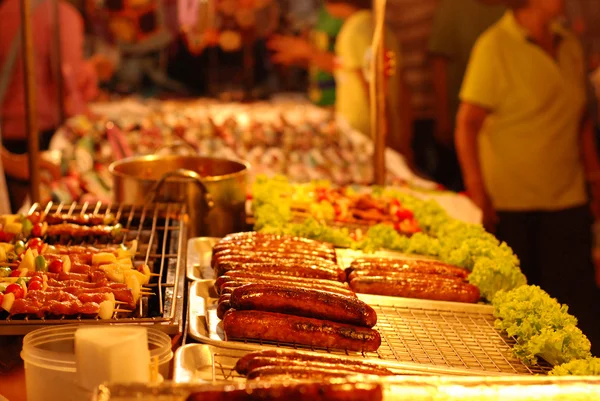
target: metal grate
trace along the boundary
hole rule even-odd
[[[183,294],[183,277],[185,241],[185,205],[177,203],[156,203],[144,206],[105,204],[99,202],[94,204],[86,203],[80,204],[50,203],[43,207],[35,203],[29,211],[29,215],[37,211],[47,214],[55,214],[71,216],[90,214],[107,216],[111,213],[122,226],[124,234],[120,243],[129,244],[136,239],[138,243],[137,253],[134,258],[134,265],[146,264],[155,275],[145,287],[151,291],[151,295],[142,296],[135,311],[129,312],[121,311],[117,308],[112,320],[103,320],[81,316],[62,316],[54,318],[38,318],[34,316],[9,317],[0,320],[0,334],[24,334],[34,329],[48,325],[74,323],[144,323],[161,324],[164,331],[170,332],[180,324],[183,302],[176,302]],[[51,244],[92,246],[99,249],[115,243],[102,238],[85,238],[76,240],[70,237],[52,239]]]
[[[532,366],[527,366],[513,356],[511,351],[515,341],[500,334],[494,327],[494,318],[492,314],[462,311],[440,310],[410,307],[372,305],[378,313],[378,323],[376,327],[382,336],[382,345],[377,353],[379,358],[401,362],[411,362],[445,367],[511,374],[545,374],[552,368],[547,364]]]

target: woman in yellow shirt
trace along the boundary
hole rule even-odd
[[[568,304],[573,314],[579,318],[581,328],[589,336],[593,346],[600,347],[600,320],[596,316],[600,298],[594,279],[594,271],[591,259],[591,222],[586,182],[591,187],[592,205],[597,205],[600,200],[600,167],[591,125],[584,117],[586,100],[585,65],[582,49],[576,37],[556,22],[564,14],[564,0],[504,0],[509,9],[501,20],[485,32],[478,40],[473,50],[460,95],[461,103],[457,118],[456,145],[467,190],[474,201],[483,211],[485,224],[513,248],[530,283],[539,285],[563,303]]]
[[[369,63],[370,51],[374,30],[374,19],[371,10],[371,0],[325,0],[325,8],[333,16],[344,21],[337,37],[333,53],[317,49],[306,41],[298,38],[277,36],[269,40],[268,47],[275,52],[272,58],[274,62],[284,64],[305,64],[317,66],[322,70],[333,73],[336,81],[336,95],[335,110],[356,130],[368,136],[372,136],[370,124],[370,111],[368,81],[364,74]],[[396,55],[396,73],[390,76],[388,84],[389,132],[389,145],[402,153],[410,164],[412,160],[412,119],[409,93],[401,73],[399,58],[400,54],[400,46],[392,33],[388,30],[386,34],[385,43],[386,49]]]

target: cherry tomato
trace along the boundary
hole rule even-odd
[[[48,272],[55,273],[61,273],[63,270],[63,265],[64,265],[63,261],[59,259],[54,259],[56,260],[51,261],[48,266]]]
[[[20,277],[21,271],[21,270],[16,269],[11,272],[10,277]]]
[[[30,276],[29,283],[35,282],[38,282],[43,283],[43,278],[40,276],[32,276],[31,278]]]
[[[15,236],[15,234],[9,233],[3,232],[5,231],[0,231],[0,242],[11,242]]]
[[[41,222],[41,216],[40,212],[35,212],[28,216],[27,217],[27,218],[31,223],[35,225]]]
[[[408,209],[403,208],[399,208],[396,212],[396,217],[401,221],[408,219],[413,219],[414,217],[414,215],[412,211]]]
[[[43,283],[40,281],[32,281],[30,280],[28,284],[28,290],[30,291],[39,290],[43,289]]]
[[[33,238],[28,241],[27,246],[30,249],[39,251],[38,252],[38,254],[41,254],[42,249],[44,245],[43,241],[39,238]]]
[[[35,237],[42,237],[43,235],[43,227],[42,223],[35,223],[33,226],[32,231],[32,235]]]
[[[21,285],[13,283],[6,287],[5,294],[12,293],[13,293],[16,299],[23,298],[24,296],[24,291]]]

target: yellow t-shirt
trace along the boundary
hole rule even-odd
[[[336,112],[343,116],[353,128],[371,137],[369,95],[362,77],[364,67],[367,62],[369,51],[371,47],[374,30],[374,20],[371,11],[365,10],[354,14],[345,21],[337,37],[335,46],[336,62],[336,69],[334,74],[336,82]],[[390,113],[391,121],[391,131],[395,133],[399,125],[398,117],[399,91],[398,79],[401,74],[397,73],[389,79],[388,106],[394,111]],[[397,41],[392,33],[386,30],[385,47],[388,50],[396,53],[397,71],[400,71],[400,49]]]
[[[553,28],[560,39],[556,60],[529,40],[525,31],[517,22],[512,12],[508,11],[500,21],[484,33],[477,42],[471,57],[460,95],[462,101],[482,106],[492,111],[480,134],[479,153],[484,181],[495,209],[504,211],[555,210],[583,205],[587,201],[584,172],[579,143],[580,125],[585,105],[585,66],[582,48],[574,35],[558,25]]]

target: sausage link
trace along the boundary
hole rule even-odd
[[[292,359],[272,357],[255,357],[248,362],[246,374],[259,368],[268,366],[291,367],[303,367],[309,369],[319,369],[335,371],[346,370],[352,372],[352,374],[362,374],[384,376],[394,375],[393,373],[387,369],[381,367],[356,364],[354,365],[343,362],[333,363],[318,361],[310,361],[298,359]]]
[[[350,266],[346,271],[348,275],[353,271],[369,270],[370,271],[390,271],[413,272],[443,275],[441,276],[456,277],[466,279],[470,272],[466,269],[450,265],[439,261],[431,260],[416,260],[402,259],[380,258],[360,258],[353,261]]]
[[[346,366],[351,367],[356,370],[361,371],[365,370],[368,371],[380,372],[383,374],[391,374],[388,370],[376,364],[362,360],[356,359],[350,359],[338,356],[327,354],[300,351],[279,349],[266,349],[249,353],[240,358],[236,364],[235,369],[239,374],[246,375],[250,369],[251,362],[257,358],[271,358],[279,360],[286,360],[306,362],[311,362],[324,363],[336,365],[340,364]]]
[[[327,369],[303,366],[284,366],[279,365],[275,366],[265,366],[254,369],[249,372],[247,376],[247,380],[273,380],[274,376],[278,379],[288,380],[290,379],[297,380],[323,380],[335,378],[343,378],[358,374],[351,370],[342,368],[333,370],[334,369]]]
[[[335,262],[337,257],[335,251],[327,251],[319,249],[308,249],[302,244],[287,243],[283,242],[268,241],[266,242],[239,242],[219,243],[214,246],[212,252],[213,257],[216,255],[223,254],[234,251],[262,251],[283,253],[295,255],[303,255],[317,257]]]
[[[270,284],[248,284],[235,289],[231,295],[231,307],[237,310],[259,310],[307,317],[371,328],[377,323],[377,315],[374,309],[359,299],[317,290],[287,287]]]
[[[307,249],[319,249],[332,251],[335,249],[333,244],[327,243],[305,238],[284,235],[268,234],[256,232],[242,232],[226,235],[228,236],[223,237],[220,243],[225,243],[233,241],[249,241],[253,242],[268,241],[280,241],[283,243],[288,243],[301,244]]]
[[[392,277],[376,276],[355,278],[351,280],[350,285],[353,290],[359,293],[412,298],[469,303],[475,303],[479,301],[480,297],[479,289],[474,285],[464,282],[460,279],[455,279],[416,273],[406,273],[402,274],[396,274]]]
[[[383,401],[383,390],[380,384],[376,383],[336,383],[322,382],[320,383],[303,383],[269,384],[263,387],[233,388],[229,385],[221,390],[209,390],[190,394],[185,401]]]
[[[332,286],[344,289],[349,290],[349,286],[346,282],[342,282],[335,280],[326,280],[293,276],[277,274],[244,271],[242,270],[229,270],[226,275],[232,278],[250,278],[254,279],[277,280],[292,280],[299,283],[311,283]]]
[[[248,339],[264,341],[283,342],[329,349],[336,349],[363,352],[372,352],[377,350],[381,344],[381,338],[378,332],[372,329],[309,318],[262,311],[239,311],[231,309],[225,315],[223,321],[224,329],[227,339]]]
[[[217,253],[211,260],[211,266],[213,267],[222,262],[246,262],[277,261],[295,263],[308,263],[328,268],[337,267],[337,264],[329,260],[312,256],[313,257],[302,255],[294,255],[277,252],[265,251],[242,251],[234,250],[227,253]]]
[[[331,280],[336,280],[344,282],[346,278],[344,271],[337,267],[325,267],[299,261],[295,263],[278,261],[274,261],[258,262],[219,262],[215,267],[215,272],[217,277],[224,275],[231,270],[241,270],[251,272],[274,274],[281,274],[291,276]]]
[[[231,305],[230,300],[225,300],[223,301],[218,303],[217,308],[217,317],[222,320],[227,312],[231,309]]]
[[[339,287],[326,284],[306,282],[299,282],[293,278],[286,279],[287,276],[280,277],[276,280],[270,279],[236,278],[232,278],[228,275],[225,275],[218,278],[215,284],[215,288],[218,294],[221,294],[224,288],[229,287],[238,287],[243,285],[255,283],[260,284],[271,284],[299,288],[312,289],[330,292],[356,298],[356,294],[348,288]]]

